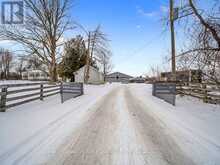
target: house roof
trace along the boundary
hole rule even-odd
[[[125,78],[134,78],[132,76],[119,72],[116,72],[112,73],[106,76],[109,77],[113,77],[117,76]]]

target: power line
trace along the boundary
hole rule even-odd
[[[129,55],[125,55],[127,56],[122,60],[122,62],[118,64],[120,64],[126,62],[131,58],[135,56],[142,51],[152,44],[154,42],[159,40],[157,39],[159,39],[163,36],[166,31],[165,29],[163,32],[162,32],[157,36],[153,38],[146,43],[142,46],[134,51]]]

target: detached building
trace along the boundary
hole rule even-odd
[[[133,77],[123,73],[117,72],[113,72],[115,73],[112,73],[106,76],[106,81],[111,83],[114,82],[129,83],[130,79],[133,78]]]
[[[104,77],[103,73],[99,72],[98,69],[94,68],[95,67],[90,66],[89,72],[89,76],[88,83],[93,84],[100,84],[104,83]],[[84,82],[84,75],[85,77],[84,73],[86,68],[86,66],[82,66],[84,67],[81,67],[78,71],[74,72],[74,76],[75,82],[85,83]]]
[[[44,72],[40,70],[27,70],[29,71],[22,72],[22,80],[37,80],[41,81],[48,80],[50,79],[48,75]]]
[[[185,70],[183,71],[176,71],[176,80],[180,82],[187,82],[198,83],[202,82],[202,71],[200,70]],[[172,79],[172,73],[170,72],[162,72],[161,75],[161,80],[166,81],[171,81]]]

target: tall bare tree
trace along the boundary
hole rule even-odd
[[[185,25],[185,29],[187,36],[188,42],[188,46],[184,47],[184,49],[178,56],[182,63],[182,64],[188,62],[187,66],[195,67],[202,70],[204,75],[209,79],[207,80],[214,82],[220,86],[220,14],[219,10],[220,6],[220,0],[213,0],[212,6],[211,8],[207,7],[206,9],[201,8],[199,4],[199,0],[195,1],[191,0],[184,0],[185,4],[180,8],[181,15],[186,15],[183,17],[180,16],[181,20]]]
[[[6,25],[0,27],[0,39],[5,40],[12,40],[18,42],[24,46],[25,50],[28,54],[37,56],[42,63],[46,66],[52,82],[57,80],[57,61],[60,56],[58,49],[63,44],[62,40],[64,32],[71,28],[69,19],[68,14],[68,10],[70,6],[69,0],[24,0],[26,8],[26,12],[25,23],[21,25]]]

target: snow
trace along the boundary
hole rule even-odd
[[[135,96],[137,98],[144,104],[152,115],[160,121],[165,131],[173,137],[182,150],[195,160],[195,164],[206,165],[212,165],[220,161],[220,132],[218,128],[220,124],[220,105],[206,104],[199,100],[191,97],[182,97],[178,96],[175,107],[157,98],[152,96],[151,85],[143,84],[122,84],[114,84],[98,85],[100,86],[89,85],[85,86],[85,95],[67,101],[63,104],[60,103],[60,95],[49,97],[42,102],[40,101],[36,101],[13,108],[4,113],[0,113],[0,159],[1,165],[20,164],[26,164],[30,165],[43,163],[51,157],[55,153],[58,146],[62,144],[71,134],[73,130],[79,127],[79,125],[88,120],[87,115],[91,107],[112,90],[119,86],[125,86],[129,88]],[[125,108],[121,103],[124,98],[118,97],[122,99],[117,101],[120,110],[118,115],[121,120],[120,126],[121,130],[118,134],[125,134],[132,138],[134,136],[132,132],[126,133],[128,127],[132,127],[130,122],[122,119],[126,119],[124,111],[121,110]],[[122,142],[128,139],[121,139]]]
[[[87,111],[89,111],[89,107],[96,103],[96,101],[106,94],[113,88],[117,86],[117,84],[113,84],[111,85],[107,85],[93,86],[91,85],[85,86],[85,95],[79,97],[65,102],[64,104],[61,104],[60,97],[59,95],[50,97],[43,102],[37,101],[13,108],[9,110],[5,113],[0,113],[0,128],[1,132],[0,137],[0,160],[1,164],[11,164],[15,163],[22,164],[29,164],[30,162],[25,161],[31,161],[31,165],[35,163],[38,164],[46,159],[54,152],[56,148],[66,137],[72,130],[75,127],[81,122]],[[44,146],[48,146],[45,148]],[[40,150],[40,152],[36,152]]]
[[[151,95],[151,85],[147,85],[130,85],[130,89],[135,90],[136,97],[140,99],[148,108],[155,117],[159,118],[162,123],[169,133],[171,133],[183,150],[196,160],[198,164],[209,164],[211,165],[220,162],[220,133],[219,129],[220,121],[220,105],[216,105],[206,104],[199,100],[195,98],[189,97],[183,97],[177,96],[177,104],[175,107]]]
[[[208,93],[213,95],[220,96],[220,91],[211,91],[213,92],[208,92]]]

